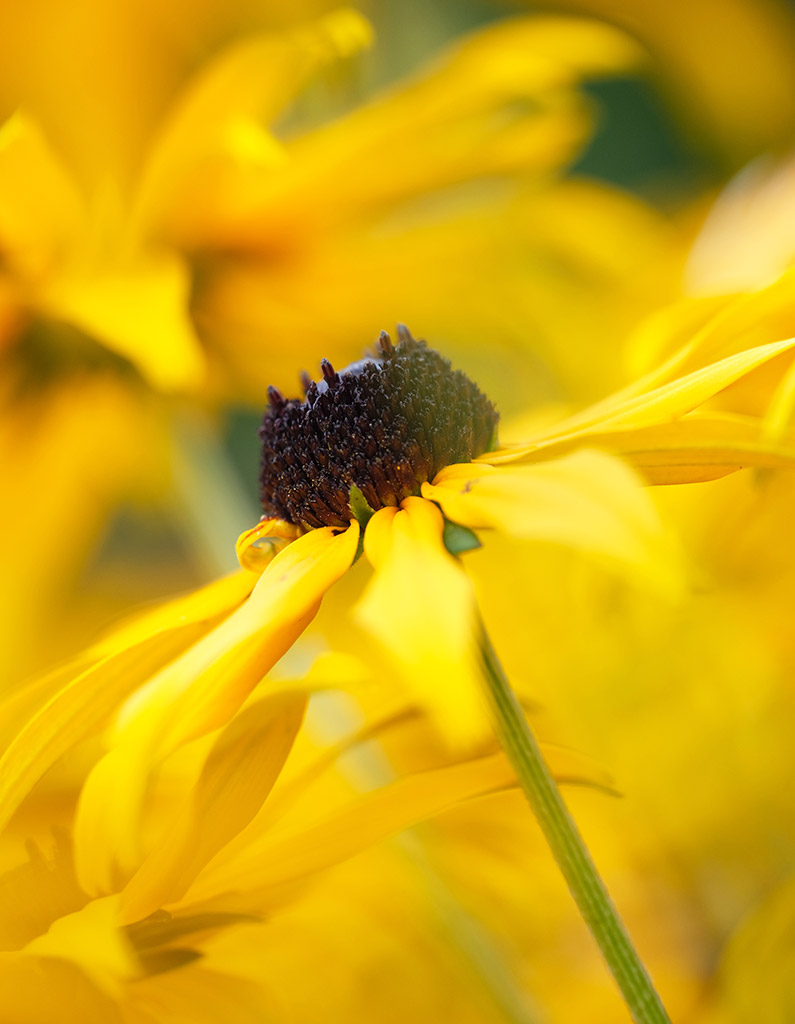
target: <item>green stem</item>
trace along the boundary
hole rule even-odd
[[[537,742],[484,629],[482,633],[482,652],[488,688],[498,739],[516,772],[521,786],[582,915],[594,937],[634,1019],[637,1024],[670,1024],[670,1020],[621,920],[574,821],[565,804],[544,760]]]

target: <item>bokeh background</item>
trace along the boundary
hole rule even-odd
[[[758,290],[786,272],[795,251],[795,172],[788,161],[795,122],[795,7],[776,0],[590,0],[534,5],[438,0],[364,4],[355,11],[313,2],[93,0],[0,5],[0,450],[2,454],[0,674],[10,687],[77,651],[123,611],[234,569],[234,538],[257,519],[258,424],[269,382],[295,395],[300,370],[355,360],[381,330],[403,320],[476,378],[503,411],[504,437],[617,389],[696,330],[735,294]],[[792,482],[787,474],[745,472],[718,482],[655,492],[655,501],[688,556],[688,595],[675,607],[550,547],[520,558],[495,543],[481,553],[483,610],[513,678],[535,704],[540,734],[592,756],[614,776],[622,800],[591,791],[570,794],[573,809],[677,1021],[795,1020],[795,893]],[[625,1014],[519,797],[506,793],[449,814],[330,873],[270,922],[254,947],[283,1006],[281,1020],[405,1020],[611,1022]],[[761,342],[795,335],[795,300],[787,292],[769,318],[743,328]],[[416,753],[396,743],[372,764],[349,764],[338,785],[356,787],[359,773],[410,768]],[[328,641],[357,644],[340,611],[328,608],[313,629]]]

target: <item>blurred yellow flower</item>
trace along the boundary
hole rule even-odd
[[[788,144],[795,107],[795,20],[790,6],[780,0],[698,0],[662,4],[649,0],[553,0],[552,7],[587,15],[604,17],[644,43],[654,60],[655,70],[676,110],[677,119],[689,127],[697,143],[716,149],[726,160],[735,166],[765,150]],[[739,77],[735,70],[741,63],[747,72]]]

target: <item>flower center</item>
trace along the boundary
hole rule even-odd
[[[346,527],[355,516],[350,506],[352,486],[359,489],[372,509],[398,505],[406,497],[419,494],[421,485],[450,464],[468,461],[492,447],[499,417],[493,404],[463,372],[453,370],[449,362],[402,326],[398,328],[399,344],[394,348],[388,334],[381,333],[378,352],[336,372],[328,360],[321,362],[323,377],[317,382],[302,374],[306,399],[286,399],[276,388],[269,388],[270,404],[259,432],[262,443],[261,500],[266,514],[309,528],[325,526]]]

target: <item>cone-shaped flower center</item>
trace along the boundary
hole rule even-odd
[[[468,461],[492,447],[498,419],[495,407],[467,376],[401,326],[396,348],[383,331],[377,352],[337,373],[326,359],[322,363],[323,378],[317,383],[304,376],[305,400],[285,399],[277,389],[269,388],[270,404],[259,433],[263,443],[261,495],[264,513],[310,528],[347,525],[352,519],[350,489],[357,486],[372,509],[398,505],[404,498],[420,493],[420,486],[449,464]]]

